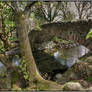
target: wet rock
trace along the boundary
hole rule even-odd
[[[11,81],[10,76],[7,72],[7,70],[5,66],[3,66],[5,65],[0,62],[0,90],[9,90],[11,87]]]
[[[85,90],[92,90],[92,87],[90,87]]]
[[[81,57],[87,53],[88,53],[89,50],[85,47],[81,45],[73,48],[65,49],[65,48],[57,50],[58,51],[54,52],[54,55],[55,59],[63,65],[67,66],[69,68],[73,66],[77,61],[78,63],[78,58]]]
[[[81,84],[82,85],[84,86],[82,87],[86,87],[84,88],[89,87],[89,83],[91,83],[91,80],[88,84],[86,81],[88,81],[85,79],[92,77],[92,67],[91,69],[90,64],[87,63],[89,62],[80,62],[76,63],[73,67],[69,69],[64,73],[63,73],[61,78],[56,81],[61,84],[65,84],[67,82],[72,81],[76,81],[80,82]],[[79,81],[78,80],[82,79],[83,80]]]
[[[66,83],[63,89],[63,90],[68,91],[72,91],[83,90],[83,88],[80,83],[74,82],[70,82]]]
[[[78,78],[78,77],[73,71],[69,76],[70,79],[73,80],[77,80]]]
[[[0,62],[0,76],[4,76],[7,72],[7,70],[3,63]]]
[[[44,42],[41,44],[40,45],[38,48],[40,50],[47,49],[51,49],[55,47],[57,45],[52,41],[47,41],[49,42]]]
[[[88,67],[91,66],[87,63],[89,62],[80,62],[76,64],[75,65],[73,68],[75,72],[79,77],[80,78],[84,79],[91,76],[92,74],[92,68]]]
[[[21,88],[17,85],[12,85],[12,91],[14,91],[18,90],[19,91],[20,90],[21,92]]]
[[[57,62],[54,58],[54,57],[43,51],[37,51],[39,52],[33,53],[37,66],[39,70],[42,74],[49,73],[50,71],[50,74],[53,70],[64,70],[67,68],[59,63],[61,62]],[[57,71],[53,71],[55,72]],[[57,73],[55,73],[55,74],[56,74]]]
[[[75,72],[71,70],[73,69],[71,69],[67,70],[63,75],[62,73],[62,77],[56,80],[58,82],[56,83],[63,84],[64,84],[69,81],[73,80],[77,80],[78,79],[78,75],[77,77],[76,73],[73,73]]]
[[[56,80],[61,78],[62,76],[62,74],[56,74],[55,79],[56,77]]]
[[[48,73],[48,74],[50,78],[50,80],[55,81],[57,79],[57,80],[61,78],[63,73],[68,70],[66,69],[68,68],[64,69],[59,69],[53,70],[53,71]],[[57,75],[57,78],[56,77]]]
[[[4,77],[0,77],[0,90],[9,90],[11,87],[11,80],[9,76],[2,76]]]
[[[82,86],[86,88],[88,88],[89,87],[89,83],[88,82],[84,80],[81,80],[79,81]]]

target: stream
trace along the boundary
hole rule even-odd
[[[58,50],[54,53],[54,57],[57,61],[58,62],[59,62],[63,65],[67,66],[68,68],[72,67],[75,63],[79,61],[78,58],[82,57],[83,56],[89,52],[89,48],[88,50],[85,46],[82,45],[77,46],[72,48],[62,48],[59,50]]]
[[[72,48],[61,48],[55,52],[53,54],[54,57],[57,62],[61,63],[61,65],[63,65],[67,67],[68,68],[72,67],[75,63],[79,61],[78,58],[82,57],[83,56],[89,52],[89,49],[88,49],[82,45],[77,46]],[[13,65],[14,64],[17,66],[21,65],[20,64],[20,58],[16,56],[14,56],[12,60],[13,61]],[[6,70],[5,66],[0,62],[0,74],[4,73]]]

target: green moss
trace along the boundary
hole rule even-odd
[[[79,60],[84,61],[87,59],[84,57]]]
[[[71,44],[75,42],[71,40],[65,40],[60,38],[56,36],[55,35],[52,39],[52,41],[55,41],[61,44]]]
[[[17,75],[19,74],[14,72],[12,75],[12,81],[15,83],[18,79],[19,76]]]
[[[21,73],[17,70],[18,71],[13,71],[12,73],[12,77],[11,78],[12,84],[17,84],[15,83],[20,82],[21,77]]]
[[[92,60],[89,60],[88,63],[92,65]]]
[[[86,77],[85,80],[92,83],[92,77]]]
[[[12,41],[17,41],[20,40],[16,37],[10,37],[9,40]]]
[[[45,84],[46,85],[42,85],[39,89],[41,91],[43,91],[49,88],[49,86]]]
[[[16,90],[20,91],[23,90],[21,88],[14,85],[14,87],[10,90],[13,91],[18,91]]]

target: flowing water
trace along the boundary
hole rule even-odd
[[[62,48],[58,50],[55,52],[54,53],[54,57],[57,61],[58,62],[59,62],[63,65],[67,66],[68,68],[74,65],[78,60],[78,58],[82,57],[83,56],[87,53],[90,52],[88,51],[90,50],[85,47],[81,45],[79,46],[78,46],[71,48]],[[20,58],[16,56],[14,56],[13,59],[13,63],[17,66],[21,65],[20,64],[19,59],[20,61]],[[0,69],[1,71],[0,72],[5,69],[3,68],[5,67],[0,61]]]
[[[54,54],[54,58],[63,65],[67,66],[69,68],[75,64],[78,60],[78,58],[82,57],[83,56],[87,53],[90,52],[88,51],[90,50],[85,47],[81,45],[71,48],[63,48],[59,50],[57,50]]]
[[[58,50],[55,52],[54,53],[54,57],[57,61],[58,62],[59,62],[63,65],[67,66],[68,68],[74,65],[78,60],[78,58],[82,57],[83,56],[89,52],[89,48],[88,50],[85,46],[82,45],[77,46],[72,48],[62,48]],[[14,56],[13,59],[13,63],[17,66],[21,65],[20,64],[19,61],[20,59],[18,57]]]
[[[72,67],[75,63],[79,61],[78,58],[82,57],[83,56],[89,52],[89,51],[90,50],[85,47],[81,45],[79,46],[78,46],[71,48],[62,48],[58,50],[55,52],[54,53],[54,57],[58,63],[59,61],[60,63],[68,68]],[[17,66],[21,65],[20,64],[20,60],[22,59],[16,56],[14,56],[12,60],[13,61],[13,65],[14,64]],[[1,74],[5,73],[6,69],[4,65],[0,62],[0,74],[3,75]],[[38,70],[40,74],[41,75],[42,75],[40,71]]]
[[[13,60],[13,64],[15,64],[17,66],[21,65],[20,64],[20,60],[21,60],[18,56],[14,56],[12,62]]]

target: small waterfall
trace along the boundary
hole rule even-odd
[[[77,46],[72,48],[67,49],[63,48],[61,48],[61,50],[55,52],[53,56],[54,56],[55,59],[63,65],[67,66],[69,68],[73,66],[78,60],[78,58],[82,57],[83,56],[89,52],[89,49],[83,46],[84,45],[79,45],[81,46]]]

